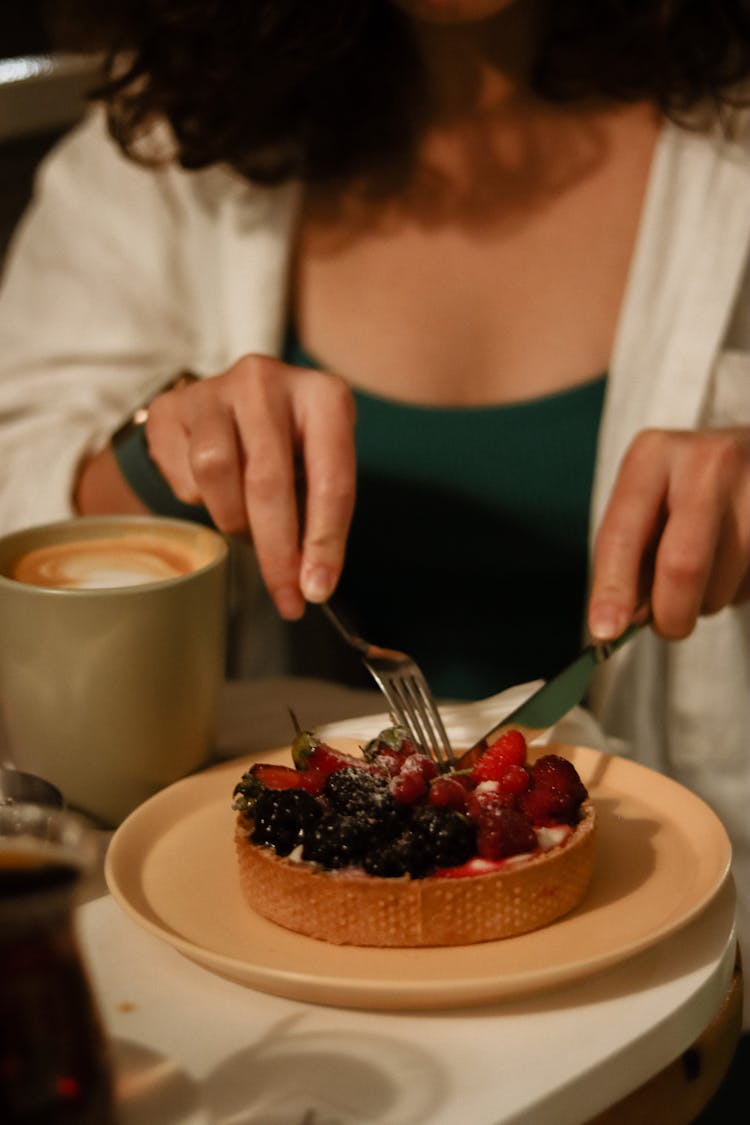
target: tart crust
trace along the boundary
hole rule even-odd
[[[594,864],[596,820],[594,805],[588,800],[581,806],[581,820],[564,843],[486,874],[459,877],[385,878],[370,876],[357,869],[326,870],[279,856],[272,849],[253,844],[247,837],[253,823],[241,813],[237,817],[235,840],[243,897],[256,912],[287,929],[331,943],[381,947],[416,947],[462,945],[511,937],[543,927],[572,910],[586,894]]]

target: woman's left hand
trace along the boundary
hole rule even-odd
[[[649,599],[654,630],[667,639],[681,639],[691,632],[699,615],[714,613],[727,605],[750,599],[750,429],[740,427],[695,431],[646,430],[637,435],[625,455],[595,542],[593,579],[587,619],[592,636],[601,641],[615,638],[627,627],[638,604]]]

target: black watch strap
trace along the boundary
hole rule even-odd
[[[209,526],[215,526],[207,510],[203,505],[193,505],[184,503],[177,498],[149,453],[145,430],[145,423],[139,423],[123,429],[113,440],[113,450],[119,469],[131,488],[146,506],[155,514],[190,520]]]

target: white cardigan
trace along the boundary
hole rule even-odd
[[[98,111],[73,132],[42,166],[34,199],[10,247],[0,312],[0,531],[68,516],[75,469],[83,455],[101,447],[140,401],[149,399],[180,368],[207,375],[222,371],[246,352],[278,354],[285,326],[289,251],[297,213],[298,187],[259,191],[221,168],[189,174],[175,168],[152,172],[126,161],[105,138]],[[634,434],[646,426],[688,428],[750,421],[750,286],[747,273],[750,238],[750,131],[746,117],[738,116],[731,136],[684,131],[665,124],[655,157],[608,380],[591,516],[592,535],[598,524],[624,451]],[[592,708],[613,740],[613,747],[670,774],[702,795],[719,813],[732,836],[744,929],[750,939],[750,609],[743,607],[702,619],[689,640],[668,645],[646,631],[602,669],[592,695]]]

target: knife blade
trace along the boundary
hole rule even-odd
[[[473,746],[460,757],[455,768],[463,769],[472,767],[487,748],[508,728],[520,729],[528,740],[549,729],[583,699],[593,671],[629,640],[644,625],[643,619],[633,622],[620,636],[611,642],[589,644],[573,662],[544,684],[523,703],[501,721],[488,730]]]

